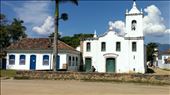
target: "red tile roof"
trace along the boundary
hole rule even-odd
[[[23,38],[23,39],[17,42],[12,44],[8,47],[7,46],[7,50],[38,50],[36,49],[43,50],[47,50],[52,49],[53,45],[53,43],[50,43],[50,39],[48,38]],[[63,42],[58,40],[58,50],[71,50],[76,51],[74,48],[68,45]]]

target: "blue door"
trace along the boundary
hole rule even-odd
[[[60,56],[58,54],[56,62],[56,70],[61,69],[59,68],[60,64]]]
[[[36,56],[35,55],[31,55],[30,58],[30,70],[35,70],[36,68]]]

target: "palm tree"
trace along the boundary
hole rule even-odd
[[[62,14],[60,18],[59,15],[59,3],[70,2],[71,2],[76,5],[78,5],[78,1],[76,0],[55,0],[55,11],[54,24],[54,28],[55,26],[54,30],[55,28],[54,33],[54,41],[53,45],[54,43],[53,48],[53,71],[56,71],[56,62],[58,58],[57,59],[58,51],[58,38],[57,33],[58,35],[58,29],[59,19],[67,20],[67,14],[65,13]]]

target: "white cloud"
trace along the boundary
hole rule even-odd
[[[43,22],[44,19],[48,17],[46,16],[49,16],[49,12],[47,11],[49,11],[48,6],[49,6],[49,2],[43,1],[44,2],[36,1],[30,1],[22,3],[22,5],[14,7],[14,10],[19,18],[25,20],[23,21],[27,24],[36,25],[38,25]]]
[[[41,35],[46,35],[51,34],[54,30],[54,19],[50,16],[48,16],[45,20],[43,24],[42,25],[38,27],[39,26],[33,27],[33,31],[36,32]]]
[[[154,36],[158,36],[163,35],[166,30],[166,26],[164,24],[164,20],[162,16],[161,18],[161,13],[159,9],[154,5],[151,5],[144,9],[144,10],[147,14],[148,15],[144,16],[143,21],[144,34],[146,35],[149,34],[153,34]]]
[[[146,43],[151,42],[156,42],[166,44],[170,44],[170,29],[166,29],[166,27],[164,23],[164,19],[161,15],[161,11],[154,5],[151,5],[144,9],[144,11],[148,14],[144,16],[143,21],[143,26],[144,30],[143,31],[146,39]],[[113,30],[116,30],[114,31],[121,33],[119,34],[124,34],[125,32],[125,22],[121,21],[117,21],[113,22],[109,22],[109,24]]]
[[[125,23],[122,21],[118,21],[120,20],[113,22],[110,21],[109,23],[110,27],[111,28],[115,31],[119,33],[120,35],[124,35],[125,33]]]

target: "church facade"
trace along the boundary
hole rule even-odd
[[[145,51],[144,38],[142,24],[143,16],[143,12],[138,10],[135,2],[133,2],[133,5],[131,10],[130,11],[126,11],[125,15],[126,17],[126,25],[125,32],[122,36],[117,32],[115,32],[113,28],[110,26],[107,32],[105,33],[101,36],[97,36],[96,33],[95,33],[93,38],[89,38],[85,39],[81,42],[81,50],[83,57],[84,70],[88,72],[90,71],[92,66],[94,66],[95,67],[97,72],[106,72],[125,73],[144,73],[146,72],[145,57]]]

